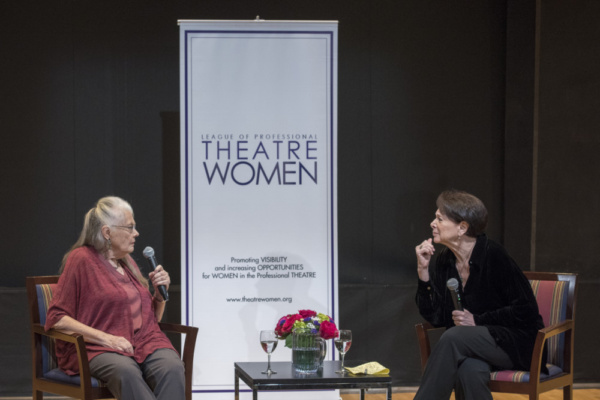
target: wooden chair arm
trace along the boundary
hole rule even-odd
[[[193,366],[193,358],[198,331],[197,327],[182,325],[181,324],[165,323],[161,322],[159,325],[161,330],[166,332],[170,332],[182,334],[185,334],[185,338],[183,351],[182,358],[186,367],[186,371],[189,367],[190,372]]]
[[[190,326],[178,324],[162,322],[161,323],[160,321],[159,326],[162,331],[178,333],[185,334],[193,334],[194,331],[198,332],[198,328]]]
[[[442,327],[434,327],[431,323],[427,322],[423,322],[415,325],[419,346],[422,372],[424,372],[428,359],[431,353],[431,346],[430,339],[428,333],[429,331],[439,329],[446,329]]]
[[[552,337],[564,333],[568,335],[572,335],[574,327],[574,320],[566,320],[559,323],[540,329],[537,334],[534,346],[530,368],[530,382],[539,382],[541,371],[544,346],[547,340]],[[570,366],[571,362],[571,351],[567,351],[567,357],[564,361],[566,366]],[[565,343],[570,343],[570,340],[565,340]]]
[[[574,326],[574,321],[569,319],[553,325],[544,328],[539,331],[544,333],[546,339],[564,332],[568,330],[572,330]]]
[[[32,324],[32,331],[35,336],[44,336],[49,338],[74,344],[77,352],[80,380],[80,387],[83,392],[87,394],[91,394],[92,390],[91,376],[89,368],[89,363],[83,335],[79,334],[69,334],[53,329],[46,331],[42,325],[38,323]],[[43,371],[36,371],[36,376],[41,377]]]
[[[75,344],[77,346],[80,340],[83,341],[83,336],[78,334],[67,334],[57,330],[52,329],[47,331],[45,331],[44,327],[40,324],[34,324],[32,329],[34,333],[51,338],[52,338]]]
[[[185,334],[185,338],[182,355],[182,360],[185,367],[186,391],[186,400],[191,400],[192,398],[191,385],[193,373],[194,354],[197,335],[199,331],[197,327],[161,322],[159,325],[161,329],[166,332],[170,332],[182,334]]]

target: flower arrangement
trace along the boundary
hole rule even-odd
[[[292,348],[292,337],[291,333],[297,329],[310,329],[313,333],[317,333],[324,339],[332,339],[336,337],[338,330],[333,320],[328,316],[324,314],[318,313],[312,310],[299,310],[297,314],[290,314],[283,317],[277,322],[275,329],[278,339],[285,340],[285,346],[291,348]]]

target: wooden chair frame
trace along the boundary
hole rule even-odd
[[[43,393],[46,392],[74,398],[87,400],[96,399],[115,398],[106,387],[92,387],[92,383],[85,344],[83,336],[78,334],[65,334],[53,329],[46,332],[44,328],[40,323],[36,285],[43,284],[54,284],[58,282],[59,276],[26,277],[26,286],[28,297],[31,326],[32,372],[33,400],[43,400]],[[42,368],[42,337],[66,341],[75,345],[77,351],[80,374],[80,385],[76,385],[53,380],[43,377]],[[182,360],[185,366],[186,394],[186,400],[192,400],[192,392],[191,388],[194,351],[198,332],[198,328],[189,326],[167,323],[159,323],[161,330],[185,335],[184,346],[182,354]]]
[[[569,281],[566,319],[562,322],[544,328],[538,331],[535,343],[529,372],[530,376],[529,382],[515,382],[491,380],[489,386],[492,392],[514,393],[529,395],[530,400],[538,400],[540,394],[558,388],[563,388],[563,400],[573,400],[573,369],[575,310],[577,289],[577,274],[542,272],[523,272],[529,280],[552,281]],[[546,339],[561,334],[565,333],[564,344],[564,367],[562,373],[546,379],[541,379],[541,369],[543,350]],[[431,345],[429,335],[430,331],[443,328],[436,328],[427,322],[415,325],[420,351],[422,372],[424,370],[431,351]]]

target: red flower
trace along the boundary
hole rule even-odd
[[[291,332],[294,325],[294,321],[301,320],[304,318],[299,314],[291,314],[281,318],[278,322],[275,328],[275,331],[279,337],[283,338],[287,336]]]
[[[324,339],[332,339],[336,337],[338,332],[337,328],[334,322],[328,321],[323,321],[320,326],[320,336]]]
[[[317,316],[317,313],[315,311],[311,310],[299,310],[299,314],[301,315],[303,319],[306,318],[313,317]]]

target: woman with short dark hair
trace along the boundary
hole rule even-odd
[[[440,194],[436,202],[438,207],[431,225],[433,237],[425,240],[415,248],[418,265],[418,285],[416,300],[421,315],[434,326],[447,328],[429,358],[416,399],[436,400],[449,399],[454,388],[457,400],[468,399],[479,400],[492,399],[488,385],[491,370],[502,369],[528,370],[537,331],[544,327],[531,286],[521,270],[501,245],[487,238],[484,232],[487,222],[487,211],[483,203],[476,197],[463,191],[451,190]],[[464,310],[455,310],[454,303],[447,287],[448,281],[455,278]],[[434,243],[445,246],[437,258],[434,265],[429,265],[435,250]]]

